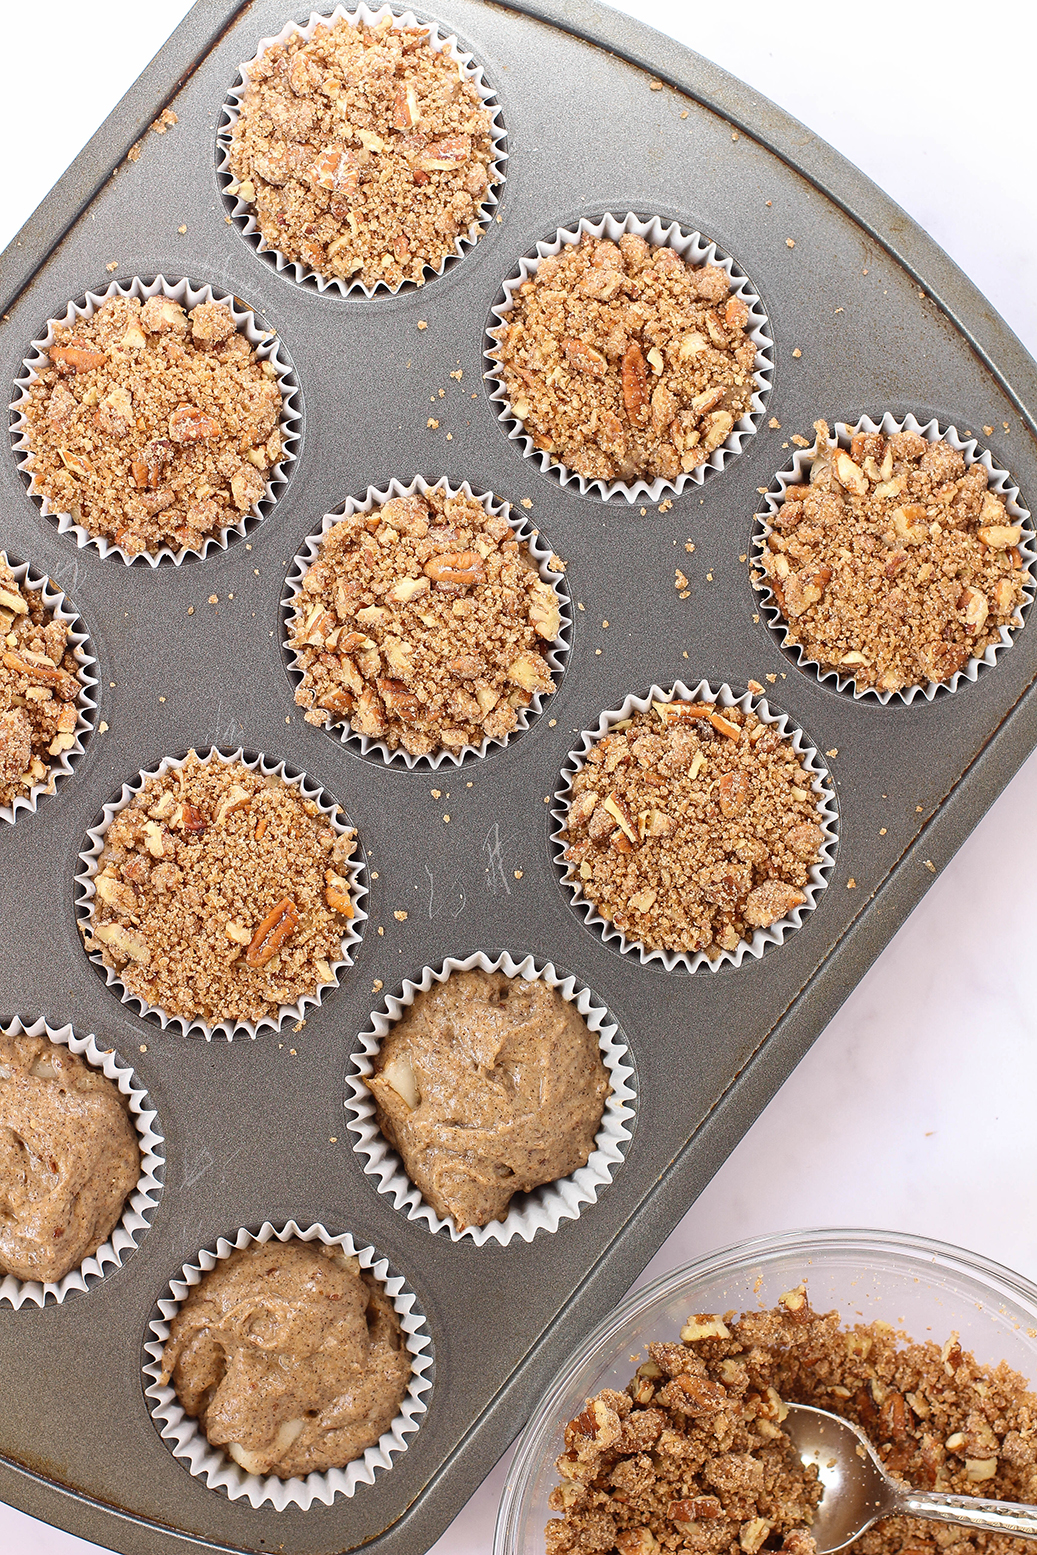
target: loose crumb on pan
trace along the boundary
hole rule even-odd
[[[419,756],[505,738],[517,727],[519,710],[555,689],[546,654],[558,638],[561,622],[558,595],[539,575],[527,544],[518,540],[506,519],[488,512],[476,499],[435,488],[425,494],[388,499],[381,507],[343,519],[324,536],[318,557],[305,573],[288,633],[304,675],[295,697],[310,724],[348,720],[353,731]]]
[[[191,1290],[172,1321],[163,1354],[161,1381],[172,1384],[188,1416],[197,1417],[210,1444],[221,1448],[248,1473],[289,1478],[342,1467],[375,1444],[399,1412],[412,1369],[397,1314],[381,1283],[340,1247],[274,1240],[242,1249],[221,1260]]]
[[[338,836],[316,804],[279,777],[214,757],[202,763],[192,750],[183,766],[149,779],[109,826],[98,865],[93,919],[80,925],[88,952],[98,951],[132,994],[173,1016],[207,1021],[255,1021],[333,981],[331,963],[341,960],[341,938],[354,911],[346,870],[357,845],[353,830]]]
[[[769,534],[757,562],[786,622],[788,637],[825,670],[835,669],[861,689],[890,691],[947,680],[1000,639],[1000,627],[1017,624],[1026,572],[1019,547],[1023,528],[1007,514],[1004,498],[988,489],[988,471],[942,440],[931,443],[915,432],[855,433],[848,451],[829,438],[827,423],[818,421],[809,484],[787,487],[781,508],[769,521]]]
[[[754,1555],[762,1549],[812,1555],[816,1545],[808,1529],[821,1486],[799,1462],[781,1428],[790,1402],[810,1404],[845,1417],[863,1429],[890,1473],[914,1488],[1030,1504],[1037,1500],[1037,1400],[1022,1377],[1004,1365],[981,1366],[953,1334],[944,1342],[915,1342],[883,1320],[844,1327],[838,1312],[814,1313],[802,1285],[785,1293],[775,1309],[742,1315],[691,1314],[677,1342],[655,1342],[624,1393],[603,1389],[565,1429],[566,1452],[556,1462],[564,1481],[551,1493],[550,1506],[560,1515],[546,1527],[547,1555],[660,1555],[664,1551],[693,1550],[718,1555]],[[951,1548],[959,1555],[1026,1555],[1027,1541],[902,1517],[884,1519],[848,1547],[852,1555],[934,1555]]]
[[[479,207],[495,181],[491,115],[456,60],[430,46],[427,28],[396,28],[388,15],[377,24],[319,23],[308,42],[298,32],[243,68],[247,83],[230,146],[231,192],[253,206],[257,224],[267,244],[322,275],[397,288],[405,279],[422,285],[426,265],[435,271],[455,249],[458,236],[477,237]]]
[[[660,702],[618,725],[594,744],[573,780],[563,836],[570,876],[604,919],[647,948],[707,954],[712,960],[807,902],[804,890],[823,844],[819,796],[791,741],[752,713],[702,702]]]
[[[34,488],[94,536],[122,547],[131,556],[168,546],[175,551],[200,548],[206,537],[240,520],[264,495],[266,474],[281,457],[281,396],[272,362],[260,361],[224,303],[201,303],[188,312],[172,298],[159,294],[142,303],[137,298],[116,296],[103,303],[93,318],[53,324],[54,343],[45,349],[50,365],[41,365],[24,409]]]
[[[401,1155],[405,1171],[438,1215],[453,1218],[459,1230],[506,1218],[513,1195],[571,1175],[589,1161],[610,1088],[598,1041],[574,1005],[542,979],[526,979],[474,970],[456,973],[418,995],[381,1043],[370,1084],[380,1130]]]
[[[495,353],[514,413],[539,449],[586,478],[631,482],[639,477],[673,479],[702,465],[751,407],[756,347],[746,332],[750,310],[741,298],[731,295],[728,274],[716,265],[691,266],[669,245],[652,246],[635,234],[623,234],[617,244],[584,232],[578,242],[543,260],[515,292],[512,308],[496,333]]]
[[[25,796],[36,785],[47,784],[47,792],[53,792],[52,767],[75,743],[79,699],[83,690],[73,649],[68,642],[70,627],[45,607],[40,589],[30,589],[16,580],[4,554],[0,550],[0,806],[7,807],[20,795]]]
[[[9,1274],[23,1280],[57,1281],[97,1251],[118,1222],[140,1173],[140,1149],[126,1100],[112,1080],[64,1046],[42,1036],[14,1035],[0,1030],[0,1277]]]

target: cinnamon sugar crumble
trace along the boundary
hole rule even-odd
[[[963,455],[944,441],[931,443],[914,432],[854,434],[848,451],[829,438],[827,423],[818,421],[809,485],[790,486],[774,518],[759,563],[784,619],[790,640],[800,645],[809,658],[852,679],[857,687],[888,691],[947,680],[1000,639],[1000,627],[1017,624],[1026,573],[1019,547],[1023,528],[1007,514],[1004,498],[989,490],[987,470],[978,462],[966,467]]]
[[[838,1312],[814,1313],[801,1286],[774,1309],[741,1316],[692,1315],[681,1332],[682,1343],[656,1342],[624,1393],[604,1389],[565,1429],[566,1452],[557,1462],[564,1482],[552,1492],[550,1507],[561,1514],[545,1530],[548,1555],[596,1555],[600,1552],[645,1555],[681,1550],[743,1555],[763,1549],[813,1555],[809,1525],[821,1488],[795,1456],[781,1428],[788,1402],[811,1404],[849,1419],[866,1432],[889,1471],[915,1488],[1032,1504],[1037,1498],[1037,1400],[1024,1379],[1003,1364],[983,1367],[951,1336],[944,1344],[912,1342],[883,1321],[843,1328]],[[897,1516],[881,1521],[848,1547],[854,1555],[933,1555],[948,1549],[959,1555],[1024,1555],[1026,1541]]]
[[[495,181],[491,115],[454,58],[430,47],[427,28],[395,28],[387,16],[375,26],[319,23],[309,42],[297,33],[243,68],[247,83],[230,147],[231,191],[254,206],[256,222],[269,245],[320,274],[397,287],[406,279],[422,285],[425,266],[435,269],[455,250],[458,236],[477,237],[479,207]]]
[[[338,836],[318,806],[281,778],[215,757],[203,762],[192,751],[184,765],[149,780],[110,824],[98,863],[93,919],[81,926],[88,952],[100,951],[105,964],[115,969],[131,993],[171,1015],[189,1019],[255,1021],[334,980],[330,963],[342,960],[341,938],[354,912],[347,870],[357,842],[353,830]]]
[[[348,719],[352,730],[419,756],[507,737],[518,725],[519,710],[555,689],[546,655],[560,633],[559,596],[538,574],[533,557],[506,520],[460,492],[452,497],[439,487],[421,495],[393,498],[374,510],[341,520],[324,537],[318,557],[306,572],[288,633],[304,675],[295,702],[307,708],[306,722],[320,724]]]
[[[4,553],[0,551],[0,806],[7,807],[18,795],[26,796],[34,785],[45,783],[56,760],[76,743],[77,702],[83,690],[73,649],[69,644],[69,625],[52,614],[43,603],[41,591],[21,584],[15,578]]]
[[[750,310],[740,297],[731,295],[727,272],[714,265],[691,266],[667,245],[653,247],[636,234],[621,235],[618,244],[588,234],[544,260],[515,293],[512,309],[498,331],[496,353],[514,414],[530,434],[535,446],[586,478],[631,481],[639,477],[672,479],[703,464],[751,407],[756,347],[746,333]]]
[[[705,953],[713,959],[807,902],[803,891],[823,844],[818,795],[792,743],[750,711],[676,700],[636,714],[596,742],[573,781],[564,835],[570,874],[604,919],[647,948]]]
[[[25,408],[34,489],[96,537],[105,538],[132,556],[168,545],[175,551],[200,548],[206,537],[237,521],[265,496],[265,476],[281,456],[281,397],[272,363],[260,361],[224,303],[202,303],[186,313],[178,302],[159,293],[142,304],[136,297],[111,297],[91,319],[54,325],[55,342],[47,349],[51,365],[40,367]]]

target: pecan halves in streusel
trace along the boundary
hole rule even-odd
[[[948,680],[1001,639],[1001,628],[1016,623],[1027,575],[1020,549],[1022,526],[1007,513],[1004,498],[988,488],[988,472],[979,461],[967,466],[963,454],[945,441],[930,442],[914,431],[854,433],[850,450],[830,445],[827,423],[818,421],[809,484],[788,486],[757,562],[783,616],[788,638],[825,671],[835,670],[862,689],[886,692]]]
[[[819,795],[791,740],[752,713],[703,702],[656,702],[595,742],[572,782],[564,831],[565,857],[585,899],[631,940],[651,949],[707,954],[713,960],[806,903],[811,866],[819,863],[824,842]]]
[[[53,615],[43,603],[41,591],[18,582],[0,551],[0,807],[7,807],[19,796],[27,796],[33,787],[46,781],[54,762],[75,745],[81,687],[73,649],[69,644],[70,625]]]
[[[110,823],[98,863],[93,918],[82,926],[88,951],[99,951],[133,995],[171,1016],[210,1023],[256,1021],[333,981],[332,963],[342,960],[342,938],[354,913],[347,872],[357,842],[352,830],[338,835],[316,803],[280,777],[215,757],[203,762],[192,752],[182,766],[150,778]]]
[[[295,695],[309,723],[348,720],[352,731],[420,757],[481,744],[487,737],[503,740],[517,727],[520,711],[555,688],[547,655],[561,628],[559,601],[554,589],[541,579],[528,549],[504,518],[489,512],[474,498],[435,488],[424,493],[392,498],[375,509],[340,520],[323,537],[319,554],[302,579],[288,634],[304,678]]]
[[[478,211],[495,180],[491,114],[451,53],[430,47],[428,28],[394,27],[388,15],[373,26],[341,19],[318,24],[308,41],[299,32],[269,48],[245,68],[246,83],[228,157],[234,180],[229,189],[253,207],[260,232],[271,247],[323,276],[397,288],[405,279],[421,285],[426,265],[436,271],[455,249],[458,237],[478,237]]]
[[[630,482],[640,478],[674,480],[704,463],[751,407],[756,346],[746,333],[750,312],[742,298],[731,295],[728,273],[714,264],[690,265],[670,246],[653,246],[634,233],[624,233],[616,243],[584,232],[579,241],[540,261],[535,272],[516,289],[510,311],[496,333],[495,356],[515,414],[538,448],[585,478]]]

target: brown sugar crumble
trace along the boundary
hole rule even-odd
[[[645,1555],[681,1550],[751,1555],[762,1549],[814,1555],[809,1525],[822,1488],[793,1452],[782,1428],[789,1402],[808,1404],[839,1414],[864,1430],[889,1472],[915,1488],[1031,1504],[1037,1499],[1037,1400],[1024,1379],[1005,1365],[981,1366],[953,1335],[944,1343],[915,1343],[881,1320],[843,1328],[838,1312],[814,1313],[801,1287],[784,1295],[776,1309],[742,1315],[692,1314],[676,1343],[656,1342],[624,1393],[603,1389],[565,1429],[566,1451],[557,1463],[564,1482],[551,1493],[550,1506],[561,1515],[547,1526],[547,1555],[595,1555],[599,1552]],[[951,1548],[959,1555],[1024,1555],[1027,1542],[996,1534],[974,1533],[928,1521],[895,1516],[881,1521],[848,1547],[853,1555],[936,1555]]]
[[[570,875],[604,919],[649,949],[705,953],[713,960],[805,903],[811,865],[818,863],[824,838],[819,819],[819,795],[791,742],[751,712],[701,702],[657,702],[598,740],[573,780],[564,836]]]
[[[73,649],[68,643],[70,625],[52,615],[43,602],[41,591],[17,582],[4,554],[0,551],[0,807],[9,806],[18,795],[25,796],[35,785],[46,783],[56,760],[75,745],[79,698],[83,690]]]
[[[393,498],[374,510],[341,520],[324,536],[318,557],[305,573],[288,634],[304,676],[295,697],[310,724],[349,720],[352,731],[420,756],[508,737],[534,696],[552,693],[554,684],[546,655],[562,628],[558,595],[539,575],[529,550],[504,518],[488,512],[476,499],[437,488],[420,495]]]
[[[183,766],[149,779],[109,826],[98,865],[93,919],[81,925],[88,954],[97,951],[135,996],[173,1016],[210,1022],[258,1020],[335,980],[330,964],[342,959],[341,941],[354,911],[347,871],[357,843],[353,830],[338,836],[317,805],[281,778],[215,757],[203,763],[192,751]]]
[[[281,396],[272,362],[260,361],[225,303],[201,303],[188,312],[172,298],[159,294],[142,303],[137,298],[114,296],[90,319],[54,325],[55,342],[45,350],[51,365],[40,367],[25,408],[34,489],[96,537],[120,546],[131,556],[163,547],[196,549],[223,527],[237,523],[265,494],[265,476],[282,455]]]
[[[408,280],[422,285],[425,266],[437,270],[462,237],[478,237],[479,208],[495,182],[492,116],[451,55],[431,48],[427,28],[396,28],[387,15],[376,26],[319,23],[308,42],[299,33],[271,48],[243,69],[247,84],[232,135],[229,163],[235,181],[228,188],[254,207],[256,221],[267,244],[321,275],[395,287]]]
[[[544,260],[515,293],[512,309],[497,332],[495,353],[514,413],[539,449],[586,478],[631,481],[639,477],[673,479],[702,465],[751,407],[756,347],[746,332],[750,309],[740,297],[731,295],[728,274],[716,265],[692,266],[670,246],[652,246],[635,234],[623,234],[617,244],[587,234]]]
[[[859,687],[890,691],[949,679],[1000,639],[1000,627],[1015,623],[1027,575],[1019,548],[1023,528],[1006,514],[1005,499],[988,489],[988,474],[980,462],[967,467],[963,455],[944,441],[930,442],[913,432],[854,434],[849,452],[829,441],[827,423],[818,421],[809,485],[789,486],[758,561],[787,625],[788,637],[825,670],[835,669]]]

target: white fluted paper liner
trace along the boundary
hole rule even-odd
[[[286,580],[286,597],[280,601],[285,610],[296,612],[304,575],[317,557],[325,534],[345,517],[373,510],[392,498],[443,490],[450,498],[462,494],[480,504],[486,512],[502,517],[512,526],[515,539],[526,546],[537,567],[539,577],[553,589],[558,602],[561,621],[559,634],[546,656],[557,688],[570,648],[572,621],[569,598],[562,584],[562,575],[547,566],[554,552],[526,520],[515,520],[509,503],[497,500],[491,493],[475,493],[467,481],[454,488],[445,477],[432,485],[419,476],[406,485],[393,478],[384,490],[370,486],[362,499],[350,498],[337,510],[324,516],[321,529],[307,539],[301,552],[294,559]],[[393,752],[383,741],[354,733],[348,719],[335,719],[329,711],[323,727],[332,732],[339,728],[342,743],[357,739],[361,755],[379,757],[386,763],[402,762],[412,769],[420,765],[434,771],[448,761],[459,767],[467,756],[484,757],[491,748],[505,745],[519,732],[527,730],[531,719],[543,711],[545,696],[535,692],[528,707],[516,709],[518,721],[515,730],[503,738],[484,738],[481,744],[445,749],[428,756],[416,756],[402,747]],[[303,672],[287,634],[284,643],[293,674],[300,680]]]
[[[463,256],[478,240],[482,228],[493,218],[505,179],[506,133],[495,89],[488,84],[476,59],[460,48],[456,35],[443,33],[432,20],[419,21],[412,11],[396,13],[387,4],[374,11],[361,1],[354,11],[339,5],[327,14],[311,12],[307,23],[288,22],[277,35],[261,39],[253,59],[239,66],[239,80],[232,86],[223,105],[221,125],[217,136],[218,172],[231,218],[258,254],[270,259],[278,272],[285,272],[298,283],[312,280],[321,294],[331,289],[343,296],[359,290],[369,299],[381,290],[395,296],[407,282],[401,281],[395,288],[380,280],[372,287],[358,281],[320,274],[301,261],[293,261],[266,241],[259,228],[252,204],[241,199],[230,165],[231,138],[248,85],[248,67],[274,46],[285,43],[294,33],[309,41],[319,24],[344,20],[351,26],[376,27],[384,17],[391,16],[393,29],[426,28],[430,50],[445,53],[456,63],[462,76],[474,86],[491,117],[490,134],[494,157],[487,170],[497,180],[491,183],[468,232],[456,235],[453,253],[446,254],[438,267],[425,266],[434,277],[442,276],[448,264]]]
[[[495,340],[483,353],[491,368],[483,374],[491,390],[489,397],[509,438],[520,443],[524,457],[538,460],[542,471],[556,473],[562,486],[575,481],[581,494],[593,493],[607,499],[619,494],[631,502],[656,503],[668,494],[680,495],[690,483],[701,484],[709,470],[719,470],[740,452],[744,443],[754,432],[764,409],[773,371],[769,323],[760,298],[734,261],[698,232],[685,232],[678,222],[664,223],[660,217],[643,220],[631,212],[621,218],[609,213],[596,221],[583,217],[574,227],[559,229],[554,239],[537,242],[535,253],[521,257],[518,270],[503,282],[505,301],[494,306],[492,312],[501,325],[507,322],[517,289],[538,270],[541,260],[558,254],[564,246],[578,244],[583,233],[616,242],[625,234],[637,234],[653,247],[668,246],[693,265],[711,264],[724,270],[730,279],[731,295],[739,297],[749,308],[747,334],[756,346],[753,380],[755,387],[749,412],[738,421],[726,440],[698,467],[671,480],[660,477],[650,481],[640,478],[631,483],[586,478],[564,465],[548,450],[538,449],[515,414],[500,369]]]
[[[550,812],[557,825],[552,835],[557,863],[565,872],[562,884],[572,893],[571,907],[608,943],[614,942],[622,953],[636,954],[644,965],[659,960],[668,972],[680,967],[692,973],[704,967],[716,972],[725,963],[738,968],[746,957],[761,958],[769,945],[780,945],[805,919],[828,884],[837,844],[838,816],[828,770],[818,751],[788,715],[771,709],[766,698],[747,692],[739,696],[725,683],[715,690],[704,679],[691,689],[679,681],[664,690],[654,684],[644,697],[629,696],[620,708],[602,714],[595,729],[583,731],[580,746],[570,752],[562,771],[563,785],[553,796],[557,802]],[[567,822],[572,778],[584,765],[591,748],[616,725],[650,709],[653,702],[679,701],[708,702],[722,708],[736,707],[745,712],[752,711],[761,722],[775,726],[779,734],[790,741],[810,779],[811,789],[820,799],[816,819],[824,838],[818,863],[811,866],[808,883],[802,887],[806,902],[768,927],[755,929],[751,941],[741,940],[733,951],[724,950],[713,960],[703,951],[695,953],[648,948],[639,941],[628,939],[615,924],[605,919],[582,891],[579,875],[563,857],[567,843],[561,832]]]
[[[872,699],[884,705],[896,700],[907,705],[920,696],[931,702],[939,690],[955,691],[963,681],[975,682],[982,667],[995,664],[998,655],[1013,643],[1013,633],[1024,624],[1024,613],[1034,599],[1032,587],[1037,550],[1030,512],[1020,504],[1020,492],[1008,472],[995,464],[989,451],[980,449],[976,437],[962,438],[953,425],[943,429],[936,418],[922,425],[912,413],[900,419],[886,412],[879,423],[864,415],[852,426],[838,422],[827,446],[848,449],[856,432],[881,433],[887,438],[897,431],[916,432],[930,442],[944,441],[963,454],[967,466],[980,462],[988,472],[988,489],[1003,498],[1010,518],[1023,526],[1020,550],[1031,585],[1011,624],[1000,627],[1000,641],[989,645],[982,656],[975,656],[948,681],[909,686],[895,692],[869,687],[858,688],[854,678],[840,675],[836,669],[824,670],[801,645],[789,639],[788,626],[765,576],[763,583],[754,583],[761,615],[800,668],[816,675],[819,681],[851,694],[857,700]],[[767,491],[764,510],[755,515],[751,558],[757,562],[773,529],[769,521],[780,509],[788,486],[808,484],[816,441],[811,448],[797,450],[788,466],[774,477],[779,489]]]
[[[361,1484],[373,1484],[377,1471],[390,1469],[393,1458],[406,1450],[408,1437],[417,1431],[428,1406],[424,1397],[433,1384],[426,1374],[434,1364],[430,1338],[424,1331],[426,1320],[402,1277],[389,1275],[389,1264],[373,1247],[358,1245],[350,1234],[332,1235],[320,1223],[301,1229],[293,1219],[280,1230],[266,1221],[255,1234],[241,1228],[233,1239],[218,1238],[214,1250],[202,1249],[193,1263],[185,1264],[157,1304],[162,1317],[151,1321],[144,1349],[152,1359],[144,1366],[146,1398],[161,1436],[174,1455],[211,1489],[224,1491],[231,1500],[247,1498],[254,1509],[268,1503],[280,1512],[293,1505],[307,1510],[314,1502],[331,1505],[337,1495],[352,1496]],[[411,1361],[411,1377],[398,1415],[376,1443],[345,1467],[288,1479],[249,1474],[221,1449],[210,1444],[195,1419],[185,1413],[172,1386],[160,1384],[161,1360],[172,1320],[190,1291],[220,1261],[254,1243],[265,1244],[275,1238],[283,1243],[293,1239],[339,1247],[374,1275],[394,1305]]]
[[[27,1025],[17,1018],[0,1027],[8,1035],[46,1036],[51,1043],[63,1045],[105,1074],[128,1100],[129,1113],[138,1135],[141,1159],[139,1181],[127,1200],[121,1218],[104,1243],[78,1267],[56,1282],[22,1281],[0,1272],[0,1298],[16,1309],[31,1302],[42,1308],[48,1301],[62,1303],[70,1291],[86,1293],[109,1271],[120,1266],[147,1229],[162,1188],[157,1174],[164,1165],[163,1138],[156,1126],[157,1112],[149,1107],[147,1092],[137,1083],[134,1071],[119,1061],[113,1049],[100,1049],[94,1035],[76,1037],[71,1024],[52,1029],[43,1017]]]
[[[378,1191],[391,1197],[397,1209],[406,1211],[408,1220],[425,1222],[434,1233],[446,1229],[455,1243],[468,1236],[478,1246],[494,1241],[506,1247],[517,1236],[530,1243],[538,1231],[555,1232],[563,1219],[578,1219],[584,1204],[593,1203],[621,1164],[631,1133],[635,1096],[629,1049],[617,1039],[618,1028],[607,1012],[573,976],[560,974],[551,962],[540,963],[529,954],[518,961],[505,951],[492,960],[480,952],[463,959],[449,958],[437,970],[427,966],[417,982],[405,979],[401,996],[387,996],[384,1008],[373,1012],[371,1028],[359,1035],[361,1046],[353,1055],[353,1072],[346,1076],[351,1095],[347,1103],[347,1125],[356,1138],[353,1151],[367,1160],[363,1172],[376,1180]],[[442,1219],[423,1198],[377,1124],[374,1099],[365,1081],[374,1073],[374,1061],[383,1040],[417,996],[456,973],[477,969],[527,979],[541,978],[575,1006],[589,1028],[598,1038],[602,1060],[608,1071],[611,1088],[588,1162],[571,1175],[516,1196],[505,1220],[459,1230],[453,1218]]]
[[[54,794],[56,778],[71,774],[74,762],[83,754],[82,736],[92,728],[96,704],[90,693],[97,685],[95,657],[87,650],[88,637],[84,624],[63,593],[55,588],[47,576],[38,574],[26,563],[11,565],[6,552],[0,551],[1,556],[21,586],[39,592],[42,602],[53,618],[68,623],[70,629],[67,641],[72,647],[77,666],[76,672],[82,688],[76,703],[78,715],[74,732],[76,741],[69,749],[50,759],[50,767],[45,781],[34,785],[24,794],[16,794],[10,805],[0,807],[0,819],[13,824],[21,810],[35,811],[40,796]]]
[[[333,978],[290,1005],[279,1005],[277,1017],[265,1016],[257,1022],[226,1019],[210,1024],[198,1017],[192,1020],[169,1014],[130,991],[117,972],[105,964],[99,951],[88,957],[103,970],[108,986],[118,990],[121,1001],[143,1015],[156,1015],[162,1028],[176,1027],[185,1035],[198,1030],[209,1040],[218,1033],[230,1040],[240,1032],[253,1038],[263,1029],[279,1030],[287,1020],[302,1020],[308,1007],[321,1004],[326,992],[338,986],[341,969],[352,964],[352,947],[361,941],[360,925],[368,918],[359,901],[369,893],[360,878],[365,867],[358,837],[357,853],[342,871],[349,881],[349,894],[355,912],[341,941],[341,958],[329,964]],[[143,788],[146,780],[183,767],[188,757],[164,758],[155,768],[141,771],[131,783],[124,783],[118,798],[104,805],[101,821],[88,830],[89,846],[78,855],[81,868],[74,879],[84,890],[76,906],[78,919],[92,931],[96,896],[94,883],[107,831],[113,819]],[[289,777],[284,760],[275,762],[261,754],[248,759],[242,747],[228,754],[214,747],[198,760],[204,765],[215,758],[228,764],[239,763],[266,776],[278,776],[308,800],[313,800],[338,836],[353,828],[340,818],[340,805],[302,773]]]
[[[234,296],[206,284],[199,286],[186,279],[169,282],[161,275],[148,282],[136,277],[128,281],[113,281],[104,292],[86,292],[83,302],[69,302],[64,318],[48,320],[46,334],[32,342],[32,351],[22,362],[22,370],[15,382],[17,397],[9,406],[16,414],[11,430],[20,469],[30,476],[29,494],[39,499],[42,512],[56,521],[59,532],[74,534],[78,548],[93,545],[102,555],[117,554],[128,565],[143,560],[155,568],[166,556],[179,566],[189,554],[204,558],[212,548],[227,549],[230,535],[246,536],[250,522],[264,517],[284,487],[296,455],[292,448],[300,436],[301,414],[297,401],[298,386],[289,381],[295,370],[279,338],[273,332],[261,327],[254,314]],[[189,310],[202,303],[218,302],[228,304],[237,329],[243,333],[261,361],[271,360],[282,399],[280,426],[283,448],[280,461],[265,473],[265,495],[234,523],[199,538],[198,543],[174,552],[170,545],[132,555],[103,536],[95,536],[68,513],[57,512],[36,484],[32,471],[32,455],[24,406],[29,402],[31,385],[39,379],[39,367],[49,365],[46,349],[55,342],[54,324],[71,325],[78,319],[91,319],[103,303],[118,295],[143,301],[160,294],[173,299]]]

